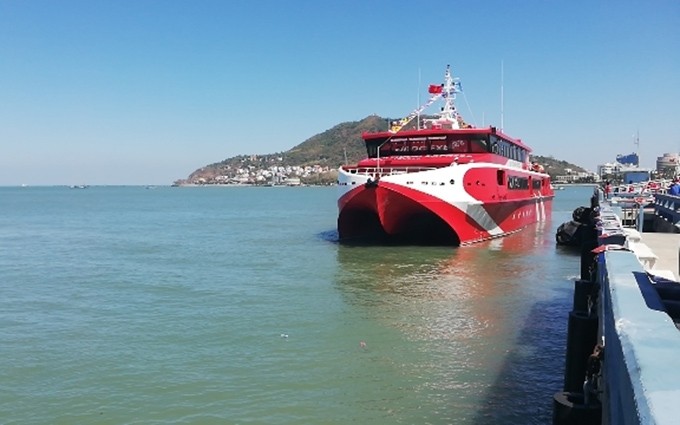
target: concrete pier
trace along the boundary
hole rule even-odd
[[[604,406],[602,424],[677,424],[680,415],[680,334],[672,319],[665,311],[663,303],[649,278],[634,254],[627,251],[603,252],[599,257],[600,271],[598,280],[601,286],[600,306],[599,310],[601,342],[604,346],[605,355],[602,369],[602,401]]]
[[[653,273],[654,270],[667,270],[673,273],[674,281],[680,277],[680,272],[679,268],[680,260],[679,254],[680,250],[680,233],[657,233],[645,232],[641,234],[641,242],[648,246],[657,257],[655,264],[649,271]]]
[[[639,425],[648,424],[669,425],[679,423],[680,413],[680,285],[680,233],[649,233],[625,227],[621,209],[602,202],[596,210],[597,248],[591,250],[595,257],[582,255],[582,277],[575,285],[575,306],[584,304],[577,294],[589,288],[588,305],[594,301],[594,311],[588,313],[597,316],[597,337],[583,336],[568,341],[565,375],[572,382],[584,381],[583,390],[579,392],[576,383],[555,395],[553,406],[553,424],[571,424],[595,423],[605,425],[622,424]],[[583,359],[592,348],[592,354],[587,359],[586,371],[568,366]],[[593,270],[592,275],[583,277],[583,270]],[[675,231],[680,221],[674,221],[670,228]],[[568,349],[580,344],[582,351]]]

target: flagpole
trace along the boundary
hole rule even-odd
[[[504,127],[504,60],[501,60],[501,131],[503,131]]]
[[[420,96],[421,76],[421,69],[419,66],[418,73],[418,77],[417,98],[417,103],[416,107],[420,109]],[[417,129],[420,130],[420,110],[418,110],[417,121]]]

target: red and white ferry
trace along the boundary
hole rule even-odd
[[[345,165],[339,169],[338,232],[341,241],[368,240],[400,240],[408,242],[464,245],[507,235],[548,217],[554,195],[549,176],[541,166],[529,161],[530,148],[494,127],[477,128],[465,123],[455,107],[456,94],[460,92],[460,85],[447,66],[444,84],[429,86],[430,100],[404,119],[393,123],[388,131],[362,134],[369,157],[352,166]],[[443,101],[441,112],[433,119],[425,119],[419,128],[406,129],[407,124],[436,101]]]

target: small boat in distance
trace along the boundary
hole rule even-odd
[[[355,165],[345,165],[339,168],[338,231],[341,242],[364,241],[464,245],[507,235],[548,217],[554,195],[549,176],[540,165],[530,162],[530,148],[494,127],[475,127],[465,122],[455,106],[456,94],[460,92],[460,85],[447,65],[443,85],[429,85],[430,100],[407,117],[392,123],[387,131],[364,133],[362,137],[366,145],[367,157]],[[443,106],[435,118],[425,119],[422,126],[409,126],[412,120],[436,101],[443,101]]]

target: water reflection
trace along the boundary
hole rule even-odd
[[[409,246],[353,246],[339,245],[337,254],[340,265],[337,281],[339,289],[349,295],[350,302],[362,303],[376,294],[387,293],[422,299],[451,300],[468,300],[495,294],[505,290],[498,284],[509,283],[530,274],[541,264],[534,260],[537,250],[553,247],[545,242],[544,226],[539,224],[528,227],[523,231],[510,236],[461,248]],[[351,297],[357,291],[372,291],[360,297]]]
[[[361,329],[375,337],[366,344],[376,353],[380,352],[379,361],[391,364],[395,379],[409,382],[418,402],[440,413],[432,423],[451,421],[453,417],[457,423],[473,420],[486,394],[502,369],[505,358],[515,347],[520,328],[535,300],[534,288],[546,279],[546,257],[555,251],[549,226],[543,223],[530,226],[521,232],[504,238],[460,248],[436,247],[364,247],[339,245],[337,252],[339,267],[335,282],[337,289],[353,312],[361,317]],[[525,347],[529,358],[533,348]]]

